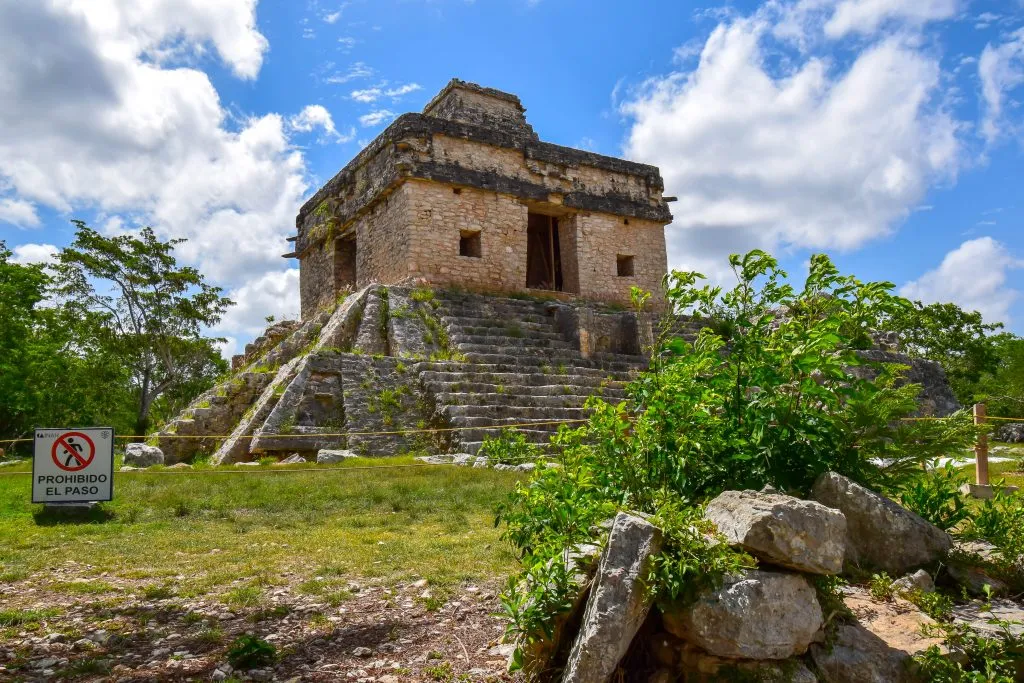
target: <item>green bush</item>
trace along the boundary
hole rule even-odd
[[[943,530],[951,530],[968,517],[970,513],[959,490],[960,486],[967,481],[966,475],[951,463],[947,462],[944,466],[933,466],[918,476],[909,480],[897,495],[904,506]]]
[[[934,645],[923,652],[914,655],[914,660],[919,668],[920,679],[936,683],[1011,683],[1016,680],[1016,670],[1024,652],[1024,639],[1010,633],[1009,622],[994,620],[1001,628],[1001,634],[995,638],[988,638],[977,633],[965,625],[957,624],[938,624],[925,634],[943,636],[948,651],[958,653],[955,658],[938,646]]]
[[[672,311],[717,323],[704,328],[693,342],[673,336],[669,324],[658,335],[649,369],[628,386],[626,400],[614,406],[595,397],[589,400],[590,420],[578,429],[562,429],[555,440],[561,468],[540,470],[528,485],[519,485],[497,517],[507,525],[505,536],[518,549],[525,571],[505,594],[515,630],[541,639],[556,619],[572,580],[551,580],[552,565],[568,563],[567,547],[604,540],[598,524],[620,509],[655,514],[668,540],[650,575],[651,590],[663,601],[685,600],[701,586],[751,562],[725,545],[704,541],[696,507],[726,489],[759,489],[768,484],[798,496],[806,493],[818,475],[831,469],[875,489],[912,491],[925,463],[945,453],[963,450],[973,442],[976,431],[965,412],[943,421],[901,421],[916,412],[919,386],[900,382],[904,366],[870,363],[856,352],[871,345],[870,333],[908,303],[892,294],[892,283],[867,283],[840,274],[825,255],[813,256],[804,289],[795,291],[770,255],[757,251],[729,258],[738,283],[732,290],[697,285],[701,274],[675,271],[666,278],[666,292]],[[548,585],[555,593],[544,615],[533,609]],[[944,504],[933,505],[946,515]]]
[[[236,669],[251,669],[271,665],[276,661],[277,655],[276,648],[268,642],[251,634],[247,634],[240,637],[233,642],[227,653],[228,662]]]
[[[518,464],[535,460],[541,455],[541,450],[537,445],[527,441],[525,435],[513,429],[502,429],[497,437],[485,436],[484,440],[477,455],[490,459],[488,461],[504,464]]]
[[[1024,552],[1024,501],[1021,496],[1009,493],[997,483],[994,498],[981,501],[972,514],[964,528],[961,536],[968,539],[989,541],[997,548],[999,565],[1006,569],[1013,569]]]

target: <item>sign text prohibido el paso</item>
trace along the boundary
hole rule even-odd
[[[112,500],[112,494],[114,433],[112,428],[61,428],[47,429],[37,428],[35,432],[33,466],[32,503],[81,503]]]

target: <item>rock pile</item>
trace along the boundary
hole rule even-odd
[[[996,440],[1009,443],[1019,443],[1024,442],[1024,423],[1009,423],[1000,426],[996,433]]]
[[[837,618],[835,605],[821,604],[815,582],[851,566],[908,575],[894,584],[895,591],[933,591],[932,577],[920,567],[936,565],[953,546],[948,534],[886,498],[835,473],[825,473],[815,484],[811,501],[767,491],[727,491],[708,503],[706,515],[730,544],[756,557],[760,567],[724,577],[719,587],[707,590],[685,604],[653,606],[643,583],[650,561],[661,549],[662,532],[639,514],[619,513],[613,521],[593,579],[583,576],[583,587],[573,612],[560,619],[556,643],[533,647],[527,660],[533,673],[560,670],[562,683],[602,683],[612,680],[617,670],[636,662],[638,651],[645,657],[642,671],[627,670],[627,680],[670,681],[758,680],[817,681],[840,683],[911,680],[910,656],[941,641],[923,636],[920,627],[932,621],[907,601],[878,604],[864,588],[845,588],[844,599],[854,618]]]

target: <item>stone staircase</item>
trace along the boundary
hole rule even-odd
[[[454,439],[465,452],[476,453],[486,436],[497,436],[499,429],[484,429],[496,425],[528,425],[517,427],[532,443],[546,443],[559,427],[554,421],[586,418],[585,401],[595,393],[613,401],[625,397],[624,386],[639,371],[647,367],[647,358],[638,355],[604,354],[586,359],[575,344],[558,329],[554,314],[557,306],[543,301],[448,293],[438,299],[435,313],[448,331],[451,347],[461,355],[458,361],[422,363],[419,378],[437,402],[438,410],[456,430]]]

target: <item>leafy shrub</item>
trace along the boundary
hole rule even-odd
[[[1009,622],[994,620],[1001,628],[1001,634],[995,638],[988,638],[977,633],[963,624],[938,624],[925,634],[931,636],[943,636],[946,649],[959,654],[953,658],[936,644],[913,656],[918,666],[921,679],[937,683],[1011,683],[1015,680],[1016,668],[1024,651],[1024,639],[1011,633]]]
[[[964,538],[988,541],[996,547],[1000,559],[999,566],[1010,569],[1024,553],[1024,501],[1021,496],[1006,492],[998,483],[993,498],[981,501],[972,513],[961,534]]]
[[[498,437],[485,436],[484,440],[480,447],[478,455],[488,458],[492,462],[507,464],[519,464],[537,459],[541,454],[540,448],[535,444],[528,442],[522,433],[512,429],[502,429]]]
[[[276,661],[277,655],[276,648],[268,642],[251,634],[241,636],[233,642],[227,653],[228,662],[236,669],[251,669],[271,665]]]
[[[970,513],[959,491],[960,486],[967,481],[966,476],[949,461],[943,467],[935,466],[928,469],[920,475],[909,480],[898,494],[900,500],[904,506],[943,530],[949,530],[955,527],[968,517]]]
[[[887,573],[883,572],[878,574],[874,574],[869,583],[869,591],[873,599],[880,601],[891,601],[895,596],[895,589],[893,585],[893,580]]]
[[[666,279],[666,293],[673,312],[716,321],[692,341],[674,336],[669,315],[655,343],[650,368],[627,387],[627,400],[613,406],[596,397],[589,399],[590,419],[581,428],[561,430],[554,441],[562,467],[538,471],[529,485],[520,485],[498,513],[507,537],[517,548],[525,570],[504,594],[514,633],[541,640],[566,606],[572,580],[566,548],[604,539],[598,524],[620,509],[655,514],[668,540],[648,579],[659,600],[686,600],[706,584],[752,562],[728,547],[704,540],[698,505],[726,489],[759,489],[768,484],[797,495],[806,493],[819,474],[832,469],[874,489],[911,490],[926,461],[972,444],[976,432],[966,412],[944,421],[900,421],[916,411],[918,386],[901,382],[904,367],[870,362],[856,352],[871,345],[870,333],[908,303],[892,294],[892,283],[867,283],[840,274],[826,256],[814,255],[804,289],[795,291],[771,256],[757,250],[729,260],[739,283],[731,290],[698,285],[701,274],[674,271]],[[945,503],[932,505],[946,515]]]

